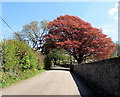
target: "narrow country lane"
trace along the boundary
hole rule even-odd
[[[20,82],[12,85],[3,89],[2,91],[2,95],[80,95],[78,88],[71,74],[68,70],[63,70],[65,69],[61,70],[53,69],[54,70],[50,70],[37,75],[38,76],[35,76],[31,78]],[[57,67],[60,68],[62,67]]]

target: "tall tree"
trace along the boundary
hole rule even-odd
[[[44,42],[44,38],[43,35],[47,35],[46,34],[48,30],[47,27],[48,23],[49,22],[45,20],[40,22],[36,21],[33,21],[28,24],[24,25],[22,30],[23,31],[14,33],[15,38],[21,41],[27,42],[28,44],[32,46],[32,48],[34,48],[36,50],[40,50],[41,49]]]
[[[50,44],[54,44],[55,47],[60,48],[67,50],[70,54],[71,55],[80,63],[84,60],[89,59],[87,58],[92,58],[98,60],[108,58],[113,51],[115,50],[115,46],[112,42],[110,38],[107,37],[107,35],[103,34],[101,29],[96,28],[92,27],[90,23],[84,21],[78,17],[76,16],[65,15],[63,16],[57,17],[57,19],[55,19],[49,23],[48,27],[49,29],[48,35],[46,35],[44,36],[49,43]]]

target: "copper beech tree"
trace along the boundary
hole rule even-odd
[[[49,49],[51,45],[51,49],[53,45],[57,48],[61,48],[66,50],[67,51],[76,59],[78,63],[80,63],[84,60],[92,58],[92,59],[97,60],[108,58],[113,51],[115,50],[115,46],[112,42],[110,38],[107,37],[107,35],[103,34],[101,29],[96,28],[92,27],[90,23],[84,21],[78,17],[77,16],[64,15],[64,16],[57,17],[57,18],[50,22],[48,26],[49,30],[48,34],[43,37],[45,37],[47,42],[49,42]]]

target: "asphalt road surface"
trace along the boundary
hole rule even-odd
[[[7,87],[2,89],[2,95],[81,95],[80,90],[79,91],[78,86],[81,88],[81,92],[86,95],[86,94],[88,95],[92,93],[87,89],[88,88],[81,83],[77,83],[80,85],[77,85],[76,84],[75,80],[77,80],[77,78],[73,77],[73,76],[69,71],[69,69],[65,69],[60,67],[58,67],[51,70],[47,71],[39,74],[33,77],[26,80],[24,80],[20,82]]]

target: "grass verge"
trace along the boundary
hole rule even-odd
[[[27,72],[20,74],[22,75],[15,78],[11,78],[7,79],[5,83],[0,83],[0,88],[5,88],[3,87],[9,86],[13,84],[21,81],[22,80],[24,80],[34,76],[38,74],[46,71],[45,69],[41,69],[41,70],[34,71],[30,73],[31,72],[25,73]]]

